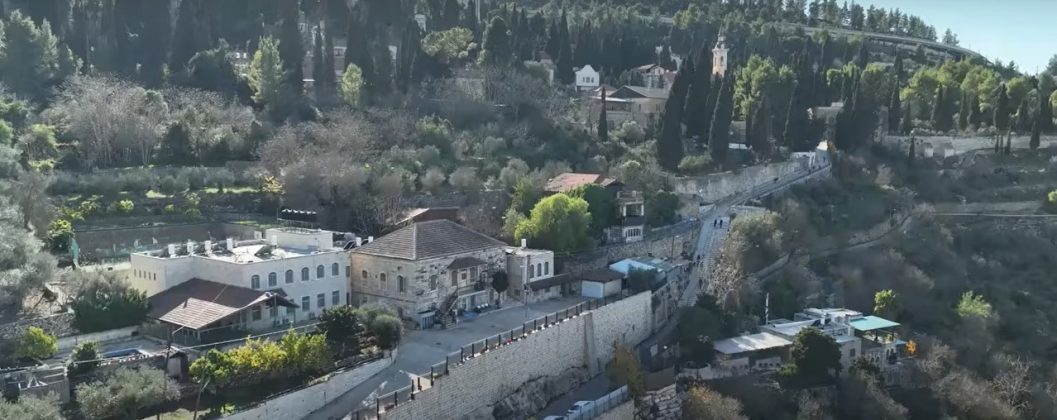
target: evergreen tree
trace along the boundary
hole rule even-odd
[[[152,88],[160,87],[164,79],[165,69],[170,43],[170,36],[172,29],[169,8],[170,0],[142,0],[140,9],[142,18],[142,26],[144,30],[140,32],[139,42],[140,48],[140,79],[147,87]]]
[[[68,76],[73,74],[79,66],[71,51],[52,34],[49,23],[45,22],[38,26],[30,18],[15,9],[5,22],[0,22],[0,82],[16,94],[42,99],[51,87],[59,83]]]
[[[557,21],[551,21],[551,25],[546,36],[548,36],[545,51],[551,59],[556,59],[558,56],[560,48],[560,33]]]
[[[202,38],[196,22],[198,18],[197,12],[198,6],[198,0],[185,0],[180,2],[174,37],[172,39],[171,53],[169,59],[169,70],[174,74],[184,72],[189,60],[199,51],[208,49],[199,42]]]
[[[477,8],[477,4],[475,0],[471,0],[467,2],[467,6],[463,11],[463,17],[461,26],[471,30],[474,35],[476,41],[480,41],[482,37],[479,26],[476,12]]]
[[[253,92],[253,100],[258,104],[267,108],[277,120],[281,118],[285,111],[284,67],[277,42],[268,36],[260,40],[252,61],[247,71],[248,82]]]
[[[1040,98],[1038,119],[1039,131],[1048,133],[1054,131],[1053,112],[1052,104],[1050,101],[1051,89],[1045,84],[1039,88],[1039,100]]]
[[[317,103],[322,101],[327,91],[330,87],[326,86],[325,75],[327,70],[324,57],[324,42],[321,28],[318,25],[314,30],[314,37],[312,59],[312,66],[313,86]]]
[[[669,46],[666,45],[662,47],[660,52],[657,56],[656,64],[661,67],[667,70],[671,71],[675,71],[677,68],[676,64],[672,56],[671,51]]]
[[[607,112],[606,105],[606,99],[607,99],[605,86],[602,87],[600,96],[601,102],[601,109],[599,114],[599,118],[597,132],[599,140],[602,143],[609,141]]]
[[[334,37],[332,32],[328,28],[323,34],[324,40],[323,63],[323,67],[329,71],[327,71],[322,73],[324,83],[331,91],[335,90],[337,85],[336,80],[336,69],[337,69],[335,61],[333,39]]]
[[[894,60],[893,70],[895,76],[894,85],[897,91],[901,87],[903,82],[906,78],[904,68],[902,55],[898,53],[897,54]]]
[[[661,134],[656,143],[658,164],[669,170],[675,170],[684,156],[682,118],[690,83],[694,76],[694,65],[689,62],[677,73],[665,105],[664,113],[662,117]]]
[[[406,93],[409,87],[418,81],[421,74],[420,68],[421,40],[423,36],[417,23],[411,18],[404,27],[399,52],[399,58],[396,79],[396,84],[401,93]]]
[[[944,133],[950,131],[953,127],[953,116],[950,109],[948,99],[944,87],[940,86],[937,90],[933,110],[932,118],[933,128],[938,131]]]
[[[963,89],[961,93],[961,98],[959,102],[960,108],[958,115],[958,127],[960,131],[964,131],[968,130],[969,124],[969,118],[971,102],[970,97],[972,93],[968,93]]]
[[[716,103],[710,127],[709,142],[710,153],[714,161],[721,164],[725,162],[727,151],[729,147],[729,133],[731,121],[733,113],[733,98],[736,73],[728,69],[727,76],[722,78],[722,83]]]
[[[506,22],[500,16],[495,16],[491,20],[485,33],[483,49],[481,56],[481,63],[486,65],[501,66],[507,66],[513,54],[508,26]]]
[[[1040,145],[1040,138],[1041,130],[1039,120],[1037,116],[1032,124],[1031,131],[1031,135],[1030,139],[1029,146],[1032,150],[1037,150]]]
[[[1006,86],[1003,84],[999,86],[998,91],[993,109],[993,123],[995,127],[1000,133],[1008,130],[1010,121],[1009,100],[1006,90]]]
[[[711,55],[706,45],[696,58],[694,76],[690,83],[685,112],[683,119],[686,126],[686,136],[691,137],[697,137],[699,141],[707,134],[708,124],[712,110],[708,108],[709,100],[709,95],[711,91]],[[687,57],[687,61],[694,58]]]
[[[1011,132],[1007,132],[1006,137],[1006,141],[1005,145],[1004,152],[1006,155],[1010,155],[1012,149],[1011,144],[1012,134]]]
[[[457,0],[446,0],[443,11],[442,17],[443,29],[448,29],[459,26],[461,8]]]
[[[898,132],[902,107],[898,86],[892,92],[889,104],[888,123],[888,128],[890,132]]]
[[[344,68],[348,68],[349,64],[354,64],[361,72],[365,90],[369,92],[376,78],[374,60],[371,54],[371,45],[368,41],[370,37],[367,33],[367,29],[363,22],[362,8],[358,7],[350,11],[349,16],[347,44],[345,59]]]
[[[367,85],[371,100],[376,100],[391,93],[394,77],[394,66],[392,54],[389,47],[382,37],[378,36],[373,38],[377,39],[372,45],[371,54],[374,64],[374,69],[373,78]]]
[[[861,69],[865,69],[869,61],[869,52],[867,42],[864,38],[862,42],[861,42],[859,50],[856,56],[856,65]]]
[[[185,122],[179,121],[169,126],[161,140],[157,154],[157,160],[162,163],[174,165],[191,165],[195,163],[196,159],[192,143],[191,136]]]
[[[770,115],[769,104],[766,97],[762,97],[756,106],[753,114],[751,131],[748,133],[749,137],[747,140],[754,152],[759,157],[767,157],[770,153]]]
[[[296,96],[300,96],[303,91],[303,65],[305,54],[299,23],[300,19],[300,12],[297,1],[285,1],[279,3],[281,8],[281,22],[278,46],[284,67],[286,78],[286,84]]]
[[[969,123],[978,128],[985,124],[984,118],[981,112],[979,104],[979,100],[976,95],[971,95],[969,99],[968,119]]]
[[[563,8],[562,16],[559,25],[559,47],[557,59],[555,63],[557,76],[558,80],[565,84],[572,84],[575,80],[575,74],[573,69],[571,41],[565,12]]]
[[[807,111],[808,107],[803,98],[803,93],[804,89],[798,86],[794,91],[794,95],[791,96],[789,105],[787,109],[788,114],[786,118],[786,124],[783,130],[782,138],[786,147],[793,151],[798,151],[809,150],[813,139],[809,137],[809,129],[810,123]]]
[[[903,116],[900,127],[899,132],[905,136],[910,135],[913,129],[913,119],[912,108],[911,103],[907,102],[909,103],[905,104]]]
[[[912,137],[910,139],[910,144],[907,158],[908,162],[908,165],[912,167],[914,163],[916,156],[916,139]]]
[[[1021,103],[1017,112],[1016,126],[1016,130],[1021,133],[1028,132],[1031,128],[1033,118],[1030,114],[1030,107],[1027,97]]]

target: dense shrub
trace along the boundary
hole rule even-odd
[[[140,369],[120,368],[103,380],[77,385],[76,390],[77,400],[82,414],[88,418],[94,419],[117,418],[140,418],[135,414],[143,409],[153,407],[179,398],[179,385],[161,371],[152,369]]]
[[[74,326],[82,332],[94,332],[136,325],[145,319],[148,307],[145,293],[132,288],[127,281],[113,272],[97,272],[75,271],[70,281],[77,286],[73,305],[74,315]]]
[[[54,356],[58,349],[56,337],[46,332],[42,329],[38,327],[29,327],[23,334],[18,345],[16,353],[16,357],[44,360]]]
[[[190,374],[194,381],[200,384],[208,383],[210,388],[217,390],[250,386],[281,378],[298,377],[321,372],[332,366],[331,354],[323,334],[307,335],[290,331],[277,342],[250,339],[241,346],[227,351],[211,350],[193,363],[190,368]]]

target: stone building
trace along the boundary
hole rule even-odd
[[[376,302],[396,309],[402,319],[410,321],[423,328],[428,328],[436,322],[447,323],[454,319],[453,313],[476,310],[496,303],[498,295],[491,286],[492,273],[506,269],[506,245],[502,242],[446,219],[413,223],[352,251],[350,259],[353,274],[351,282],[352,304],[359,305]]]

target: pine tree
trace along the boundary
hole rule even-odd
[[[314,31],[313,53],[312,56],[313,85],[316,101],[321,102],[329,88],[326,84],[325,75],[327,70],[324,57],[324,42],[321,28],[317,26]]]
[[[733,89],[736,82],[736,74],[728,68],[727,76],[722,78],[721,83],[722,83],[716,103],[711,122],[709,138],[709,147],[712,160],[721,164],[725,161],[729,144],[729,133],[733,110]]]
[[[152,88],[160,87],[163,83],[170,42],[170,36],[172,28],[169,10],[170,0],[143,0],[141,4],[142,18],[142,25],[145,30],[140,33],[140,78],[147,87]]]
[[[1032,124],[1031,130],[1031,134],[1029,146],[1033,150],[1037,150],[1040,145],[1040,137],[1041,131],[1039,119],[1037,116]]]
[[[712,110],[708,108],[709,100],[709,95],[711,91],[711,54],[707,50],[707,42],[696,58],[694,78],[690,83],[685,112],[683,119],[686,126],[686,135],[691,138],[697,137],[699,141],[707,134],[708,124]],[[688,61],[694,58],[687,57]]]
[[[481,55],[481,63],[487,65],[500,66],[504,66],[508,65],[513,53],[509,33],[508,25],[501,17],[495,16],[491,20],[485,33],[484,40],[483,51]]]
[[[280,55],[284,64],[284,69],[286,76],[286,85],[291,89],[293,94],[300,96],[303,91],[303,65],[305,54],[299,23],[300,19],[300,11],[298,7],[298,2],[281,2],[281,21],[279,40],[279,47]]]
[[[905,136],[910,135],[913,129],[913,121],[912,108],[911,103],[907,102],[909,103],[905,104],[903,116],[900,127],[899,132]]]
[[[1000,132],[1004,132],[1009,129],[1010,116],[1009,105],[1009,99],[1006,91],[1006,87],[1004,84],[999,86],[998,91],[997,98],[995,102],[993,113],[993,123],[996,129]]]
[[[682,120],[682,116],[690,83],[694,76],[694,65],[689,61],[676,75],[666,102],[662,121],[660,138],[656,141],[658,163],[663,167],[669,170],[675,170],[682,159],[684,154]]]
[[[603,86],[601,90],[600,101],[601,99],[601,109],[599,114],[599,118],[597,131],[600,144],[609,141],[607,111],[606,106],[606,88]]]

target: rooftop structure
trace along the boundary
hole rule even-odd
[[[382,237],[353,251],[355,253],[414,261],[460,254],[480,250],[506,246],[502,242],[449,220],[442,219],[415,223]]]
[[[149,298],[150,310],[147,317],[180,327],[199,330],[250,309],[261,311],[257,306],[297,308],[299,306],[287,300],[284,290],[263,291],[218,283],[200,279],[192,279],[177,286],[164,291]],[[256,318],[259,322],[263,318],[259,312],[255,315],[240,318]]]
[[[716,352],[726,355],[736,355],[742,353],[787,347],[792,345],[791,341],[777,335],[765,332],[752,334],[728,338],[714,342],[714,348]]]

